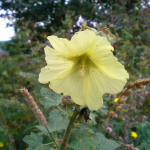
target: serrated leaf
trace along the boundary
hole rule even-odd
[[[76,150],[90,150],[97,146],[97,144],[93,138],[86,135],[84,136],[80,139],[72,142],[70,145],[70,147]]]
[[[113,150],[117,150],[115,149],[120,145],[118,143],[112,140],[106,139],[103,134],[99,133],[96,133],[96,135],[92,136],[95,141],[96,142],[98,146],[97,145],[96,150],[111,150],[109,149]]]
[[[56,109],[51,111],[50,116],[47,122],[48,123],[47,126],[50,132],[56,131],[60,131],[64,129],[66,129],[67,126],[69,121],[67,117],[62,117],[62,115],[60,111]],[[35,126],[44,133],[48,133],[45,127],[41,126]]]
[[[36,134],[31,132],[31,134],[30,135],[26,135],[23,140],[25,142],[30,146],[26,149],[29,150],[48,150],[51,148],[47,145],[45,145],[42,143],[41,136],[39,136]]]
[[[50,108],[51,106],[55,106],[60,104],[61,102],[61,94],[54,93],[49,89],[42,87],[40,93],[41,91],[41,93],[44,98],[40,99],[40,103],[43,105],[44,105],[45,108]]]

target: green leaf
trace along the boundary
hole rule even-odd
[[[103,134],[99,133],[96,133],[96,135],[92,136],[95,141],[96,142],[98,146],[97,145],[96,150],[111,150],[109,149],[113,150],[117,150],[115,149],[120,145],[118,143],[112,140],[106,139]]]
[[[46,145],[43,144],[41,138],[41,136],[37,135],[36,134],[31,132],[31,134],[30,135],[26,135],[23,140],[25,142],[30,146],[26,149],[29,150],[49,150],[50,148],[50,146]]]
[[[122,29],[124,36],[128,39],[133,39],[133,35],[129,33],[129,32],[124,29]]]
[[[97,123],[95,120],[95,119],[97,116],[96,112],[92,112],[90,113],[92,117],[91,118],[93,119],[91,119],[93,123],[93,125],[96,125]]]
[[[86,135],[84,136],[80,139],[72,142],[70,145],[70,147],[76,150],[90,150],[97,146],[97,144],[94,139]]]
[[[46,128],[46,127],[39,125],[34,126],[43,133],[45,134],[49,133],[48,132]]]
[[[45,108],[50,108],[51,106],[55,106],[60,104],[61,102],[61,94],[54,93],[49,89],[42,87],[40,93],[41,91],[41,93],[44,98],[40,99],[40,103],[43,105],[44,105]]]
[[[105,104],[103,104],[101,108],[98,110],[102,113],[101,114],[109,112],[108,111],[108,110]]]
[[[67,117],[65,116],[66,117],[62,117],[62,115],[60,111],[56,109],[51,111],[50,116],[47,123],[48,123],[47,126],[50,132],[56,131],[60,131],[64,129],[66,129],[67,126],[69,121]],[[41,126],[35,126],[44,133],[48,133],[45,127]]]
[[[9,106],[17,104],[13,101],[6,99],[0,99],[0,104],[2,105]]]

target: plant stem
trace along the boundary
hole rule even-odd
[[[67,112],[68,112],[70,118],[72,116],[70,111],[68,105],[66,105]]]
[[[60,140],[57,141],[45,144],[42,145],[49,145],[53,144],[57,142],[58,142],[62,141]]]
[[[52,135],[49,131],[48,127],[46,126],[45,126],[47,130],[50,135],[50,136],[56,145],[56,146],[58,149],[59,150],[59,149],[56,142],[55,141]]]
[[[82,124],[80,123],[76,123],[78,124],[74,124],[74,127],[78,127]]]
[[[70,116],[64,111],[57,105],[57,108],[61,111],[68,116]]]
[[[75,131],[74,129],[74,134],[77,140],[79,140],[75,132]]]
[[[73,128],[74,124],[74,123],[79,112],[78,111],[79,107],[77,104],[76,106],[73,113],[71,119],[70,117],[70,121],[68,125],[65,133],[64,138],[59,150],[64,150],[67,144],[68,140],[70,136],[71,129]]]

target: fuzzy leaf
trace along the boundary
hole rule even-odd
[[[92,136],[95,141],[96,142],[98,146],[97,145],[96,150],[111,150],[109,149],[113,150],[117,150],[115,149],[120,145],[118,143],[112,140],[106,139],[103,134],[99,133],[96,133],[96,135]]]
[[[62,117],[62,115],[60,111],[56,109],[54,110],[52,110],[50,114],[50,117],[49,117],[47,126],[50,132],[63,130],[64,128],[65,130],[69,121],[67,117]],[[48,133],[45,127],[41,126],[35,126],[44,133]]]
[[[90,150],[97,146],[97,144],[94,139],[86,135],[84,136],[80,139],[72,142],[70,145],[70,147],[76,150]]]
[[[42,133],[47,134],[48,132],[46,128],[47,127],[45,127],[41,125],[36,125],[35,127],[42,132]]]
[[[31,132],[31,134],[30,135],[26,135],[23,140],[25,142],[30,146],[26,149],[29,150],[48,150],[51,148],[47,145],[45,145],[42,143],[41,136],[36,135],[36,134]]]
[[[45,108],[50,108],[51,106],[55,106],[60,104],[61,102],[61,94],[54,93],[50,90],[46,88],[42,87],[40,93],[41,91],[41,93],[44,98],[40,99],[40,103],[43,105],[44,105]]]

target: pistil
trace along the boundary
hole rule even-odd
[[[84,55],[83,58],[82,56],[79,62],[79,75],[82,79],[85,75],[86,69],[86,59]]]

